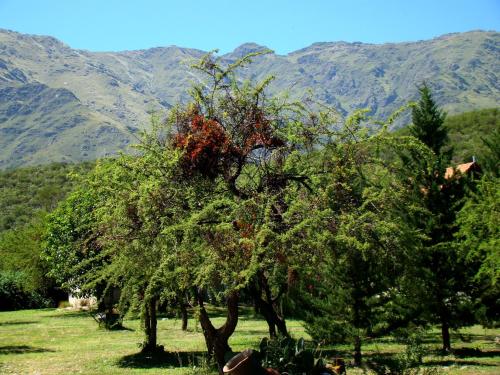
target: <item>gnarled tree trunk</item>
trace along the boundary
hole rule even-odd
[[[284,286],[277,297],[273,298],[267,279],[261,271],[258,275],[258,280],[257,285],[253,285],[249,288],[252,295],[256,309],[262,314],[268,325],[269,329],[269,334],[271,338],[275,338],[277,335],[276,328],[281,335],[288,337],[289,335],[284,317],[279,314],[277,302],[286,289]]]
[[[228,343],[230,336],[234,333],[238,320],[238,303],[239,297],[237,292],[232,292],[227,299],[227,315],[225,324],[219,328],[214,327],[204,307],[203,300],[199,291],[197,297],[200,310],[200,314],[199,318],[207,347],[209,357],[214,357],[217,363],[219,374],[223,374],[223,368],[226,362],[225,357],[226,353],[230,352],[231,350]]]

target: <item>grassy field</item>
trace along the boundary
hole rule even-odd
[[[205,349],[203,337],[194,320],[190,320],[189,330],[185,332],[180,331],[180,320],[162,318],[158,325],[158,333],[159,341],[171,354],[168,361],[148,359],[136,356],[140,349],[138,345],[143,339],[138,320],[128,320],[123,323],[127,329],[111,332],[100,329],[88,313],[56,309],[0,312],[0,374],[152,374],[197,374],[198,370],[193,370],[193,359],[202,355]],[[425,367],[437,367],[438,373],[455,374],[500,374],[500,347],[494,341],[496,336],[500,336],[500,330],[486,330],[479,327],[472,327],[452,336],[454,348],[458,349],[456,354],[443,357],[438,354],[439,336],[437,331],[430,332],[425,339],[428,354],[424,362]],[[258,346],[259,341],[267,332],[265,322],[255,318],[250,313],[244,313],[230,344],[235,351]],[[397,344],[389,338],[368,343],[363,347],[367,362],[372,362],[378,358],[389,358],[403,350],[403,346]],[[288,325],[293,337],[307,336],[300,321],[289,320]],[[338,346],[325,351],[332,355],[340,355],[350,361],[350,346]],[[348,374],[375,373],[367,369],[358,369],[348,368]],[[218,324],[223,322],[223,318],[215,318]],[[182,367],[177,363],[182,360]]]

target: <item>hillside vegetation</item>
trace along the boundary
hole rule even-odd
[[[458,163],[469,161],[475,156],[480,164],[484,150],[484,145],[483,140],[493,133],[492,132],[500,130],[500,121],[498,108],[487,109],[468,112],[453,116],[449,116],[445,121],[445,125],[449,130],[450,143],[454,146],[454,155],[453,160]]]
[[[11,168],[25,165],[46,164],[54,161],[67,163],[71,163],[94,159],[111,155],[115,150],[124,148],[132,138],[131,134],[119,123],[108,119],[99,113],[94,112],[82,104],[72,92],[63,88],[55,89],[39,83],[30,83],[12,87],[0,88],[0,149],[5,158],[0,158],[0,169]]]
[[[485,149],[485,145],[483,140],[491,136],[493,132],[500,130],[499,113],[498,108],[490,108],[466,112],[455,115],[448,115],[445,120],[444,125],[449,131],[448,133],[450,144],[453,148],[453,155],[452,162],[458,164],[472,161],[472,157],[475,156],[479,164],[481,163]],[[409,135],[409,127],[397,129],[395,133]]]
[[[93,165],[89,163],[81,163],[76,165],[72,164],[52,164],[0,172],[0,232],[27,224],[40,212],[51,212],[56,206],[75,185],[75,181],[69,177],[69,172],[78,173],[86,173]]]

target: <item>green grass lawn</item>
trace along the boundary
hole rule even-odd
[[[137,358],[138,344],[144,339],[137,320],[126,320],[123,325],[128,329],[117,331],[107,331],[100,329],[88,313],[54,309],[0,312],[0,374],[195,374],[190,364],[205,351],[204,339],[194,320],[190,320],[188,333],[181,331],[179,319],[160,319],[158,323],[158,340],[168,352],[178,353],[171,356],[174,360],[167,362]],[[486,330],[479,327],[473,327],[460,331],[464,342],[456,333],[453,337],[454,348],[459,349],[457,354],[444,357],[438,354],[439,342],[439,335],[437,331],[432,332],[425,338],[429,353],[425,358],[425,366],[435,366],[444,374],[500,374],[500,347],[494,343],[495,336],[500,336],[500,330]],[[230,344],[235,351],[257,346],[261,338],[267,334],[266,323],[245,311],[231,340]],[[401,351],[403,347],[389,338],[368,342],[363,348],[367,362],[390,356]],[[294,337],[308,337],[300,321],[288,320],[288,327]],[[327,355],[338,355],[350,360],[350,347],[345,345],[325,349]],[[348,374],[372,373],[368,370],[348,368]],[[180,359],[183,363],[184,367],[172,366]],[[215,318],[216,324],[222,324],[224,318]]]

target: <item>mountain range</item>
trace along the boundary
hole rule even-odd
[[[0,29],[0,169],[52,162],[68,162],[94,159],[115,154],[137,140],[137,131],[149,127],[151,112],[164,112],[177,103],[188,99],[188,88],[202,77],[190,68],[191,64],[204,55],[205,51],[174,46],[122,52],[94,52],[74,49],[53,37],[30,35]],[[429,40],[415,42],[376,44],[337,42],[317,43],[285,55],[270,53],[255,58],[253,63],[241,70],[241,78],[259,80],[271,75],[277,76],[269,88],[270,94],[288,93],[292,98],[301,99],[308,95],[319,101],[332,106],[345,115],[359,108],[369,108],[374,116],[383,118],[418,96],[417,86],[424,81],[430,84],[438,104],[451,114],[479,108],[498,107],[500,92],[498,78],[500,71],[500,33],[492,31],[472,31],[445,35]],[[266,50],[264,46],[248,43],[221,57],[222,63],[229,63],[251,52]]]

